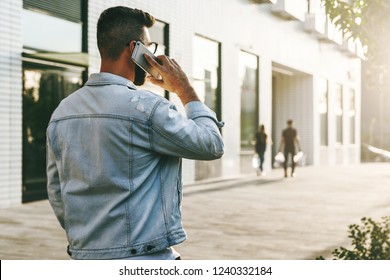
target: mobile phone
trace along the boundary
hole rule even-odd
[[[153,59],[159,63],[160,63],[159,59],[154,55],[139,41],[137,41],[131,58],[139,67],[149,74],[155,78],[159,78],[160,76],[157,70],[152,67],[147,61],[144,56],[145,52],[146,53]]]

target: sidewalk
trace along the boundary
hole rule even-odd
[[[331,257],[330,251],[341,246],[349,247],[348,226],[353,223],[360,223],[360,219],[365,216],[378,220],[383,216],[390,216],[390,165],[383,163],[349,166],[319,167],[307,167],[297,169],[298,176],[294,178],[283,178],[281,169],[274,170],[265,177],[248,176],[238,179],[184,187],[183,220],[188,236],[187,241],[175,247],[182,255],[183,259],[265,259],[288,260],[314,259],[318,256]],[[69,259],[65,251],[67,245],[65,235],[56,220],[47,201],[41,201],[7,209],[0,209],[0,259]]]

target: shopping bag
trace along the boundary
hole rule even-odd
[[[275,157],[275,161],[280,164],[284,163],[285,162],[285,158],[282,152],[278,152]]]
[[[254,169],[258,169],[260,165],[260,159],[257,153],[255,154],[254,155],[252,159],[252,165]]]
[[[305,165],[305,161],[306,157],[304,153],[301,151],[299,151],[293,158],[294,162],[300,166],[304,166]]]

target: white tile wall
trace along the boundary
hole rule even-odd
[[[340,83],[356,89],[357,102],[360,107],[360,62],[352,59],[333,43],[322,42],[313,34],[304,32],[302,21],[285,20],[271,13],[272,4],[255,4],[254,1],[238,0],[89,0],[88,37],[91,73],[99,71],[100,59],[96,44],[96,23],[101,12],[110,6],[123,5],[142,9],[149,12],[158,19],[170,25],[170,55],[176,58],[191,79],[193,62],[193,35],[200,34],[220,42],[222,46],[222,116],[226,124],[223,130],[226,148],[225,155],[222,161],[222,176],[232,176],[239,175],[240,169],[240,118],[240,103],[238,73],[238,51],[243,49],[259,56],[260,60],[259,82],[260,122],[265,123],[271,135],[275,135],[274,146],[278,146],[281,129],[285,127],[286,120],[291,117],[295,120],[307,158],[308,163],[323,164],[336,163],[339,153],[331,140],[328,148],[320,148],[315,137],[318,130],[315,101],[315,77],[320,76],[326,78],[332,83]],[[22,143],[21,126],[22,122],[21,101],[22,84],[21,69],[21,20],[22,0],[1,0],[0,5],[0,150],[0,208],[21,200],[21,160]],[[354,158],[358,158],[360,151],[360,108],[357,117],[356,143],[355,147],[344,147],[341,155],[343,164]],[[277,80],[277,88],[285,90],[272,92],[272,68],[274,64],[301,74]],[[194,161],[184,161],[184,178],[187,183],[195,179]],[[266,168],[271,168],[271,151],[267,150]],[[334,137],[333,121],[329,119],[329,136]],[[349,77],[351,72],[356,73],[354,80]],[[276,104],[273,112],[272,102],[276,97]],[[173,98],[174,102],[180,105],[178,100]]]
[[[273,110],[274,110],[274,116],[273,123],[275,147],[279,148],[281,138],[282,130],[286,128],[288,119],[293,119],[295,128],[297,129],[302,149],[306,155],[306,164],[313,164],[313,114],[313,78],[309,75],[301,73],[295,73],[291,76],[276,73],[274,76],[275,82],[275,86],[273,94],[273,98],[275,99]]]
[[[22,184],[21,180],[22,145],[22,83],[21,54],[22,50],[21,35],[21,18],[22,0],[2,0],[0,3],[0,208],[7,207],[12,205],[21,203],[21,194]]]

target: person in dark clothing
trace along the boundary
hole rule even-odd
[[[293,120],[288,120],[287,123],[288,127],[287,128],[283,130],[282,135],[281,143],[280,145],[279,152],[283,152],[285,159],[283,166],[284,168],[284,174],[286,178],[287,176],[287,167],[289,156],[290,154],[291,156],[291,177],[295,177],[295,173],[294,172],[295,168],[295,164],[294,157],[296,154],[296,146],[300,152],[301,149],[299,139],[297,131],[293,126]]]
[[[265,127],[264,125],[260,125],[258,130],[255,136],[255,142],[256,140],[255,147],[255,152],[258,154],[260,162],[259,167],[259,171],[257,172],[260,176],[260,174],[264,174],[263,171],[264,156],[266,148],[268,141],[268,136],[265,131]]]

